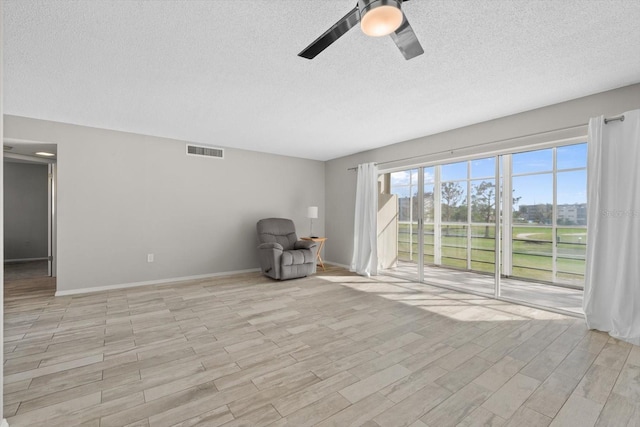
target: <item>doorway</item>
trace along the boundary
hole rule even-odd
[[[4,186],[3,190],[4,204],[4,275],[6,283],[21,282],[26,280],[49,278],[53,280],[42,281],[43,285],[55,288],[56,264],[56,166],[57,146],[53,144],[41,144],[4,140]],[[23,283],[22,288],[30,287]]]

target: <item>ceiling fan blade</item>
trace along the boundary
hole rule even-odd
[[[360,21],[360,14],[356,6],[328,30],[297,55],[308,59],[312,59],[324,50],[353,27]]]
[[[395,31],[396,32],[389,34],[407,61],[408,60],[425,53],[417,38],[405,15],[402,25]]]

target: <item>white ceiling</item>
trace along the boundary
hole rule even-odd
[[[296,55],[355,5],[356,0],[112,1],[44,1],[4,0],[4,113],[17,115],[313,159],[326,160],[640,82],[640,0],[412,0],[402,6],[424,48],[426,54],[406,62],[390,38],[367,38],[355,27],[311,62]]]

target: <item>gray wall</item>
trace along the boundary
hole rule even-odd
[[[330,261],[348,266],[351,261],[353,242],[354,206],[356,183],[356,173],[346,169],[368,162],[384,162],[418,156],[419,158],[380,165],[384,169],[434,161],[445,161],[450,158],[485,153],[496,150],[509,149],[536,143],[586,135],[586,125],[591,117],[602,115],[611,116],[640,107],[640,83],[610,91],[482,123],[408,141],[328,161],[325,165],[326,193],[326,234],[328,238],[325,258]]]
[[[184,277],[258,268],[255,225],[260,218],[281,216],[293,219],[301,236],[308,232],[307,206],[319,206],[319,219],[314,221],[314,228],[320,235],[324,235],[324,166],[321,162],[233,149],[225,149],[225,160],[185,156],[185,142],[154,137],[5,115],[5,137],[57,143],[58,215],[58,291],[63,291]],[[147,253],[155,254],[155,262],[147,263]],[[211,142],[216,146],[224,146],[224,141]]]
[[[418,159],[388,164],[384,168],[450,158],[585,134],[588,118],[602,114],[609,116],[640,107],[640,85],[635,85],[479,124],[413,140],[325,162],[313,161],[226,148],[224,160],[186,157],[184,142],[161,138],[11,116],[5,116],[5,137],[58,143],[58,289],[62,291],[257,268],[258,260],[255,251],[255,221],[267,216],[287,216],[295,221],[300,234],[306,234],[309,222],[305,217],[307,206],[319,205],[319,219],[314,221],[314,231],[328,237],[324,259],[348,266],[351,260],[356,176],[348,168],[364,162],[381,162],[415,156],[425,156]],[[155,253],[155,263],[146,263],[146,253]],[[549,132],[525,139],[521,136]],[[566,131],[548,132],[574,126]],[[224,146],[223,140],[213,145]]]
[[[6,260],[37,258],[46,258],[48,254],[48,168],[46,164],[15,163],[5,159],[4,164],[4,255]]]

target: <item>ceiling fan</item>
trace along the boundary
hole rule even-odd
[[[312,59],[324,50],[353,27],[360,22],[361,29],[367,35],[375,37],[390,35],[407,61],[408,60],[425,53],[401,8],[402,0],[357,0],[356,6],[328,30],[297,55],[308,59]]]

